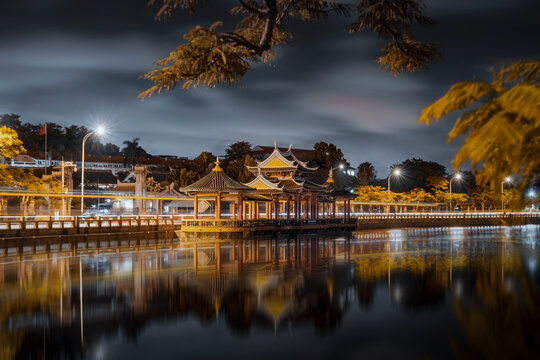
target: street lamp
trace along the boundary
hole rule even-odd
[[[510,183],[512,180],[513,179],[509,176],[507,176],[501,183],[501,210],[504,211],[504,197],[503,199],[504,191],[504,184],[506,183]]]
[[[395,169],[389,174],[388,179],[388,187],[387,185],[388,190],[388,194],[390,194],[391,190],[390,189],[391,183],[390,181],[392,176],[397,176],[398,178],[401,174],[401,170],[399,169]]]
[[[98,126],[95,130],[89,132],[83,137],[82,144],[81,170],[81,216],[83,215],[84,211],[84,184],[85,164],[85,146],[87,139],[93,135],[96,135],[100,137],[104,135],[106,133],[106,129],[102,126]]]
[[[452,181],[455,180],[461,180],[462,176],[460,173],[458,173],[450,179],[449,184],[450,202],[450,211],[452,211]]]

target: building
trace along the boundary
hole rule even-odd
[[[239,183],[224,173],[218,160],[212,172],[196,182],[179,190],[194,197],[194,215],[196,219],[200,216],[198,206],[200,200],[211,201],[215,203],[213,216],[217,219],[229,218],[236,219],[314,219],[332,217],[337,215],[337,201],[343,201],[343,216],[347,218],[350,214],[350,202],[352,194],[340,194],[338,198],[333,193],[336,189],[332,176],[325,182],[320,180],[317,172],[317,168],[311,167],[296,156],[291,146],[287,149],[279,149],[276,145],[272,152],[262,160],[258,161],[256,166],[248,166],[249,170],[255,175],[255,179],[245,184]]]

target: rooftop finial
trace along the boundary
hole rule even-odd
[[[277,141],[275,139],[274,141],[274,145],[275,149],[278,149]]]
[[[331,170],[330,168],[328,178],[326,182],[327,183],[334,183],[333,174],[332,168]]]
[[[213,170],[211,171],[222,171],[222,168],[220,166],[220,161],[218,156],[216,156],[215,166]]]
[[[287,152],[291,152],[292,150],[293,144],[291,143],[287,151]]]

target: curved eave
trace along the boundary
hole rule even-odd
[[[269,163],[275,158],[277,158],[289,167],[296,167],[293,161],[288,160],[287,158],[283,156],[281,152],[276,148],[275,148],[273,152],[264,160],[260,162],[258,162],[258,167],[264,167]]]
[[[269,190],[272,190],[281,191],[283,187],[279,187],[278,184],[272,182],[260,174],[255,178],[255,179],[248,183],[245,183],[244,185],[255,189],[259,191],[262,190],[267,190],[265,189],[259,189],[254,186],[259,182],[263,184],[269,188]]]

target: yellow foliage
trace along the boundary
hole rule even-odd
[[[5,126],[0,126],[0,157],[14,157],[21,153],[25,153],[26,151],[21,140],[19,139],[16,131],[12,129]]]
[[[467,108],[471,108],[460,117],[449,135],[449,142],[461,136],[466,136],[465,142],[456,155],[453,165],[458,168],[469,159],[475,170],[479,171],[477,178],[481,186],[491,182],[492,189],[496,190],[503,178],[511,174],[517,180],[516,184],[521,191],[540,174],[540,111],[540,60],[533,60],[514,63],[492,74],[492,83],[481,81],[457,83],[441,98],[423,110],[419,120],[429,125],[432,119],[438,120],[451,112]]]
[[[187,89],[201,85],[208,87],[214,87],[218,84],[235,84],[251,67],[249,62],[258,60],[247,48],[235,45],[224,41],[221,35],[215,32],[218,27],[222,26],[222,22],[215,22],[208,30],[200,26],[196,26],[184,37],[188,42],[179,46],[166,58],[159,60],[154,64],[160,68],[150,71],[143,77],[156,84],[140,94],[139,98],[149,97],[155,93],[159,93],[163,90],[172,90],[178,82],[183,82],[183,88]]]
[[[274,58],[273,47],[285,44],[292,35],[285,30],[285,26],[291,18],[299,18],[304,21],[325,19],[331,14],[342,16],[351,16],[352,5],[347,1],[309,0],[268,0],[262,1],[244,0],[230,10],[232,14],[243,16],[232,32],[219,32],[214,31],[223,24],[217,21],[208,30],[197,25],[184,35],[186,43],[179,45],[169,56],[154,63],[156,68],[142,76],[155,85],[138,95],[141,100],[163,90],[173,90],[179,82],[185,90],[202,85],[211,88],[221,84],[236,84],[251,68],[251,63],[266,62]],[[424,6],[421,0],[394,1],[374,0],[360,0],[357,7],[358,19],[347,28],[349,32],[371,31],[388,40],[388,44],[382,48],[387,53],[378,60],[381,68],[395,74],[405,71],[419,71],[427,67],[434,57],[439,55],[438,50],[432,45],[416,41],[409,37],[414,23],[425,25],[432,20],[422,15]],[[197,5],[207,0],[149,0],[149,5],[161,4],[157,13],[156,18],[168,16],[176,9],[188,10],[193,13]]]

